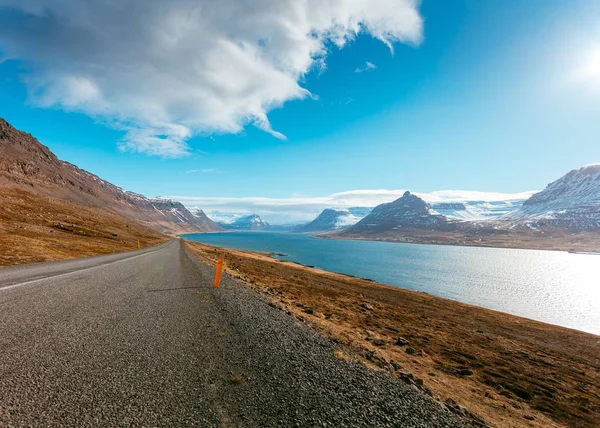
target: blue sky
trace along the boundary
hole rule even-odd
[[[53,92],[42,87],[74,59],[60,56],[59,38],[49,41],[58,52],[53,59],[37,51],[48,46],[23,42],[24,32],[0,30],[0,52],[9,58],[0,64],[0,114],[15,126],[33,134],[59,156],[118,185],[149,196],[160,195],[279,198],[321,196],[356,189],[409,189],[422,192],[453,189],[511,193],[542,188],[571,169],[600,160],[600,7],[589,1],[424,0],[418,8],[423,24],[421,41],[411,27],[399,36],[415,40],[393,43],[393,52],[375,35],[362,33],[339,49],[331,40],[326,41],[325,70],[314,64],[309,72],[298,77],[299,87],[307,89],[312,96],[301,95],[288,81],[275,82],[276,76],[257,74],[263,92],[276,85],[289,85],[271,97],[282,97],[274,109],[268,108],[268,126],[253,119],[236,129],[235,122],[221,124],[218,117],[195,127],[193,134],[175,140],[185,146],[186,155],[170,158],[146,152],[135,142],[144,122],[132,110],[159,89],[148,85],[131,96],[138,97],[125,112],[114,106],[123,100],[114,95],[111,106],[90,106],[90,99],[50,98]],[[42,16],[35,8],[23,11],[10,0],[0,0],[0,23],[25,21],[29,15]],[[115,123],[119,114],[137,118],[136,133]],[[179,80],[196,64],[185,64],[185,57],[177,62]],[[375,66],[366,70],[367,61]]]

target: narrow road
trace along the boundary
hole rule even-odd
[[[438,404],[385,373],[372,371],[359,364],[335,359],[331,345],[309,327],[280,311],[269,306],[264,298],[226,275],[220,289],[212,289],[213,268],[189,257],[180,239],[159,246],[142,251],[64,262],[0,269],[0,426],[190,426],[209,427],[332,426],[459,427],[461,423]]]

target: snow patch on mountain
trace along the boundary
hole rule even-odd
[[[518,200],[481,201],[448,202],[432,203],[432,208],[434,212],[449,218],[464,221],[481,221],[498,219],[510,213],[518,211],[524,203],[525,199]]]

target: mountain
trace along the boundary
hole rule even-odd
[[[254,214],[245,216],[233,219],[231,222],[223,222],[218,224],[225,229],[236,230],[246,230],[251,231],[264,230],[269,228],[271,226],[269,224],[261,219],[259,215]]]
[[[217,224],[207,217],[205,213],[200,209],[191,212],[180,203],[171,199],[163,198],[149,198],[150,203],[155,210],[164,217],[154,221],[157,226],[160,225],[165,231],[169,231],[175,227],[186,232],[209,232],[223,230]],[[148,225],[151,227],[157,228],[150,224]]]
[[[406,191],[402,197],[392,202],[379,205],[373,209],[371,213],[357,223],[346,230],[347,234],[369,234],[389,232],[400,230],[421,229],[451,230],[455,228],[455,223],[434,211],[431,206],[422,199]]]
[[[574,231],[600,230],[600,163],[573,170],[557,180],[551,183],[542,191],[535,194],[523,203],[522,207],[517,211],[504,217],[503,220],[527,226],[531,228],[549,228],[568,229]]]
[[[351,208],[346,210],[324,209],[319,215],[319,216],[309,223],[298,228],[296,231],[301,232],[307,232],[330,231],[342,229],[346,228],[355,224],[368,214],[371,210],[368,208]]]
[[[56,198],[71,203],[99,209],[128,219],[161,232],[171,234],[220,230],[219,226],[203,215],[195,216],[178,202],[162,199],[151,199],[135,193],[126,191],[72,164],[60,160],[46,147],[29,134],[17,130],[0,118],[0,186],[18,189],[46,197]]]

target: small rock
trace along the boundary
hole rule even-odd
[[[423,379],[419,378],[417,378],[416,380],[415,378],[415,382],[419,387],[423,387],[424,383]]]
[[[469,376],[473,374],[472,370],[471,370],[467,368],[464,368],[459,370],[459,375],[464,376]]]
[[[309,314],[314,314],[314,309],[310,307],[304,307],[303,312]]]
[[[407,347],[405,351],[407,354],[411,355],[416,353],[416,350],[415,349],[411,347]]]
[[[404,371],[402,371],[399,373],[400,377],[410,379],[412,380],[414,377],[412,373]]]
[[[367,303],[364,303],[360,306],[363,306],[361,307],[367,310],[372,310],[374,309],[373,306]]]
[[[398,337],[396,340],[395,344],[398,346],[405,346],[409,344],[409,341],[406,339],[402,337]]]
[[[401,370],[401,366],[393,360],[390,360],[390,365],[395,369],[393,370],[399,371]]]
[[[380,346],[380,347],[385,345],[385,341],[384,341],[380,339],[375,339],[373,342],[374,345],[376,346]]]

